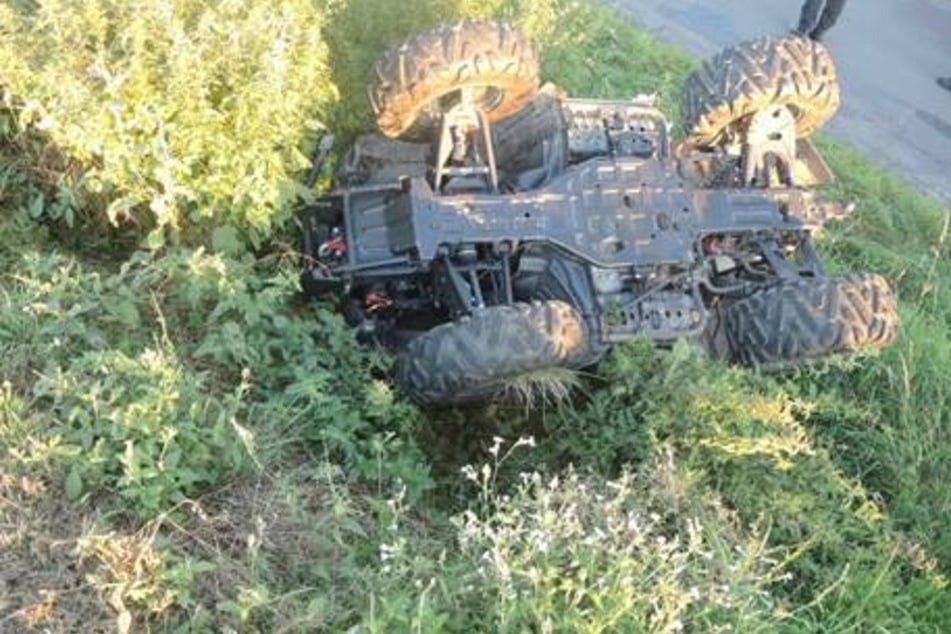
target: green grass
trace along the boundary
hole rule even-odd
[[[951,621],[951,388],[944,372],[951,362],[949,210],[830,139],[820,139],[821,150],[840,179],[826,194],[859,203],[857,214],[827,231],[820,246],[832,269],[879,271],[897,283],[902,311],[902,339],[883,353],[793,374],[766,376],[717,364],[684,345],[661,353],[642,343],[618,348],[568,403],[421,412],[394,390],[386,377],[388,358],[359,348],[331,307],[299,304],[285,200],[250,225],[278,227],[253,255],[236,250],[234,229],[253,219],[231,214],[215,183],[208,193],[214,205],[182,214],[183,245],[140,250],[155,221],[140,207],[141,223],[111,227],[95,216],[105,199],[72,199],[71,163],[56,153],[57,129],[38,131],[11,117],[24,103],[5,96],[14,109],[0,112],[0,543],[0,576],[20,580],[0,593],[0,631],[257,632],[615,632],[942,633]],[[309,28],[293,30],[294,42],[321,40],[328,47],[297,58],[327,65],[290,74],[330,80],[309,94],[290,95],[344,139],[371,127],[363,86],[382,49],[445,18],[495,15],[518,21],[541,45],[544,77],[577,95],[620,98],[655,91],[675,119],[679,85],[696,62],[602,9],[571,0],[416,0],[408,5],[370,0],[324,0],[292,6],[321,15]],[[307,144],[310,122],[258,131]],[[213,147],[217,133],[232,147],[241,138],[227,126],[204,130],[200,148]],[[56,67],[49,66],[42,90],[22,99],[56,96]],[[275,189],[295,168],[291,159],[268,174]],[[0,49],[24,37],[0,22]],[[197,157],[194,187],[211,182]],[[32,11],[28,3],[5,2],[3,11]],[[246,32],[256,29],[239,10],[233,17]],[[241,58],[235,68],[254,69],[255,59]],[[244,55],[242,47],[223,47],[221,55]],[[104,16],[88,13],[82,19],[101,26]]]

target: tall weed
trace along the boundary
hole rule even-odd
[[[79,3],[60,1],[0,5],[0,67],[4,68],[4,89],[17,96],[19,120],[43,131],[76,162],[64,193],[80,188],[95,209],[88,210],[112,220],[157,226],[188,242],[203,235],[194,228],[227,225],[242,229],[256,243],[287,218],[301,190],[294,176],[307,165],[304,142],[320,127],[323,109],[334,96],[329,76],[322,14],[310,0],[274,2],[164,0],[142,4],[113,0],[94,0]],[[61,213],[76,213],[70,204]]]

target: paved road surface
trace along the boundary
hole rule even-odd
[[[825,38],[837,62],[844,95],[842,108],[826,130],[849,142],[873,161],[897,171],[921,189],[951,201],[951,91],[942,90],[934,81],[937,76],[951,76],[951,0],[853,0],[846,8],[836,27]],[[801,0],[601,0],[617,8],[636,23],[703,59],[725,46],[761,35],[788,31],[798,20]]]

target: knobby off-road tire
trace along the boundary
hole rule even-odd
[[[802,139],[818,129],[834,115],[840,103],[840,92],[835,65],[827,47],[810,39],[791,35],[783,37],[766,37],[725,49],[688,77],[683,91],[683,109],[687,133],[686,146],[696,148],[712,147],[720,144],[733,126],[747,117],[774,105],[783,105],[789,108],[796,120],[797,136]]]
[[[768,288],[729,305],[720,313],[729,352],[735,362],[751,366],[783,366],[814,360],[833,353],[854,351],[866,347],[885,347],[898,337],[898,315],[895,297],[886,280],[878,275],[856,274],[839,278],[822,280],[805,279]]]
[[[492,129],[496,160],[499,166],[514,170],[538,167],[541,163],[541,147],[544,142],[558,140],[561,152],[560,161],[567,165],[568,155],[568,130],[561,101],[556,96],[548,94],[538,94],[519,111],[496,123]]]
[[[398,381],[412,398],[423,405],[457,405],[492,398],[505,390],[513,380],[528,373],[549,369],[578,367],[590,358],[587,329],[582,318],[575,309],[565,302],[548,301],[484,308],[456,321],[438,326],[411,341],[401,355],[397,372]]]
[[[561,100],[554,95],[539,93],[517,112],[496,123],[492,128],[493,142],[497,166],[503,180],[515,185],[523,185],[516,189],[530,189],[561,173],[567,168],[569,159],[568,130]]]
[[[451,24],[444,24],[422,33],[389,51],[377,62],[368,91],[379,129],[386,136],[411,140],[430,140],[438,132],[440,99],[460,89],[471,89],[480,94],[478,103],[491,123],[519,110],[535,93],[539,85],[539,65],[536,50],[531,41],[516,28],[501,22],[462,21]]]

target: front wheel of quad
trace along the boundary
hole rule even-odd
[[[563,394],[566,380],[570,383],[572,369],[594,363],[586,325],[580,314],[566,302],[549,301],[478,309],[472,315],[436,327],[412,340],[400,356],[397,380],[414,400],[425,406],[450,406],[491,399],[512,389],[531,399],[536,390],[547,396]]]
[[[720,311],[719,319],[727,345],[727,353],[735,362],[750,366],[784,366],[808,362],[831,354],[851,352],[866,348],[886,347],[897,339],[899,321],[896,299],[887,281],[879,275],[856,274],[834,279],[805,278],[792,282],[783,282],[728,305]]]
[[[422,33],[391,49],[377,62],[368,91],[379,129],[386,136],[407,140],[430,141],[437,133],[441,114],[457,103],[462,91],[468,91],[468,97],[486,116],[490,123],[516,112],[534,96],[539,87],[539,64],[535,47],[523,33],[511,25],[494,21],[467,21],[438,26]]]
[[[692,148],[716,147],[735,140],[737,129],[752,115],[773,108],[780,115],[780,106],[788,109],[795,119],[797,138],[804,138],[822,126],[835,114],[840,102],[840,92],[835,65],[827,48],[811,39],[790,35],[782,37],[765,37],[725,49],[688,77],[683,91],[683,108],[687,136],[684,146]]]

